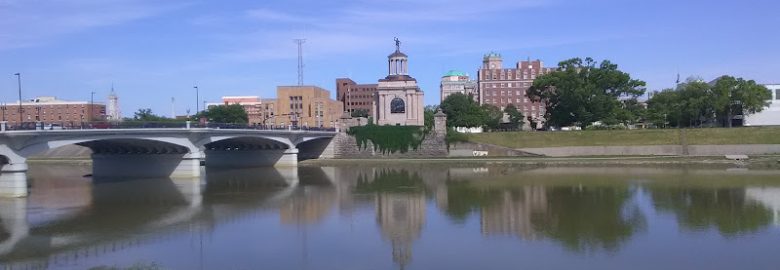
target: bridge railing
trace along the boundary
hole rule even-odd
[[[297,130],[320,131],[335,131],[335,128],[321,127],[293,126],[283,126],[252,124],[218,123],[204,123],[181,121],[161,121],[157,122],[141,121],[131,121],[109,122],[105,121],[87,122],[61,121],[43,121],[41,122],[24,122],[20,125],[8,125],[5,130],[11,131],[18,130],[62,130],[95,129],[124,129],[167,128],[179,128],[183,129],[190,128],[232,129],[271,130]]]

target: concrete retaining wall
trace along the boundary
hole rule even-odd
[[[751,155],[780,154],[780,145],[774,144],[749,144],[747,145],[690,145],[686,147],[681,145],[659,145],[637,146],[584,146],[562,147],[534,148],[523,148],[517,149],[524,152],[553,157],[586,156],[642,156],[665,155],[713,156],[738,154]]]

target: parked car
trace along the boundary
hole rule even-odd
[[[45,130],[63,130],[63,128],[61,124],[46,124],[44,127]]]

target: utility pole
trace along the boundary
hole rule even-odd
[[[93,91],[92,90],[91,94],[89,112],[89,114],[86,121],[91,122],[93,118],[94,108],[94,96],[95,92]]]
[[[305,43],[306,39],[294,39],[294,42],[297,44],[298,48],[298,62],[297,66],[298,76],[298,84],[299,86],[303,85],[303,70],[304,66],[303,59],[303,44]]]
[[[199,111],[199,89],[197,85],[193,87],[196,91],[196,108],[195,115],[196,113],[196,116]]]
[[[171,97],[171,117],[172,119],[176,119],[175,110],[175,98],[173,97]]]

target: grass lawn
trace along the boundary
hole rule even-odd
[[[688,145],[701,145],[712,144],[716,145],[731,144],[780,144],[780,127],[742,127],[738,128],[667,129],[621,130],[603,131],[561,131],[549,132],[545,131],[529,132],[501,132],[474,134],[468,134],[469,141],[503,146],[513,148],[580,146],[614,146],[637,145],[668,145],[681,144],[681,133],[683,133]]]

